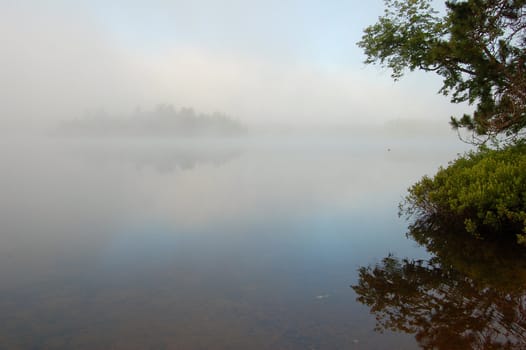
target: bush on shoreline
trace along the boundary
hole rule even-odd
[[[469,152],[452,162],[445,168],[440,168],[433,178],[425,176],[418,182],[409,188],[409,193],[405,199],[400,205],[400,215],[404,214],[409,217],[415,215],[419,218],[426,217],[439,217],[446,220],[463,223],[466,231],[480,238],[515,239],[518,244],[526,245],[526,143],[518,143],[499,150],[482,147],[478,150]]]

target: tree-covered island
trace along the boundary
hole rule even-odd
[[[469,131],[468,141],[479,146],[479,150],[463,155],[438,172],[433,178],[425,177],[409,189],[409,194],[401,205],[401,213],[421,217],[434,217],[463,223],[466,231],[480,238],[491,237],[526,245],[526,4],[526,0],[485,0],[445,1],[446,10],[443,15],[433,8],[430,0],[385,0],[386,10],[376,24],[367,27],[358,45],[365,50],[366,63],[377,63],[392,70],[392,78],[399,79],[406,71],[421,70],[437,74],[444,79],[440,92],[450,97],[453,103],[468,103],[474,107],[473,113],[450,117],[452,128]]]

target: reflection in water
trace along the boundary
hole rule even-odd
[[[209,164],[219,166],[240,156],[242,152],[238,145],[220,143],[212,144],[197,144],[195,142],[173,144],[169,143],[159,145],[154,143],[153,145],[143,144],[133,144],[127,145],[106,143],[101,146],[95,147],[92,144],[87,147],[81,143],[79,147],[75,149],[74,156],[78,157],[97,164],[108,164],[121,163],[134,165],[136,169],[152,168],[161,173],[168,173],[178,170],[187,170],[192,169],[199,165]]]
[[[358,296],[357,300],[369,307],[377,320],[377,331],[391,330],[413,334],[421,347],[425,349],[517,349],[526,347],[526,256],[524,251],[516,248],[503,247],[499,242],[488,242],[461,234],[456,229],[439,222],[428,220],[417,222],[411,226],[408,235],[426,248],[433,256],[427,260],[401,259],[391,254],[386,257],[376,266],[360,267],[358,284],[352,287]]]
[[[360,140],[290,140],[198,141],[119,140],[3,141],[0,156],[0,349],[358,349],[417,348],[411,335],[388,332],[377,336],[372,330],[375,321],[348,291],[349,270],[391,250],[407,256],[428,256],[422,249],[414,246],[400,234],[392,235],[395,228],[401,232],[406,228],[396,217],[396,204],[404,188],[422,173],[436,167],[437,159],[451,159],[447,150],[433,152],[433,157],[416,155],[390,144],[391,152],[376,144],[365,149]]]

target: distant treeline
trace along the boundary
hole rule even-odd
[[[220,113],[207,114],[197,113],[191,108],[176,109],[171,105],[160,105],[150,111],[144,111],[138,107],[131,115],[119,116],[110,116],[104,111],[90,112],[78,119],[60,122],[58,133],[63,136],[86,137],[201,137],[207,136],[214,137],[223,137],[238,136],[246,133],[246,128],[240,122]]]

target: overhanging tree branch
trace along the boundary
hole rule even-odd
[[[438,74],[443,77],[443,85],[439,92],[452,96],[452,102],[457,103],[466,101],[476,106],[474,113],[454,120],[453,126],[457,128],[466,128],[481,136],[486,135],[494,136],[501,134],[514,139],[522,138],[522,131],[526,126],[526,49],[526,0],[486,0],[446,1],[447,13],[442,17],[437,16],[437,12],[431,6],[430,0],[413,0],[409,1],[385,0],[386,8],[384,16],[380,17],[377,23],[365,29],[364,35],[358,45],[363,48],[367,57],[365,63],[378,63],[393,70],[392,76],[396,80],[403,76],[406,69],[412,70],[417,69]]]

